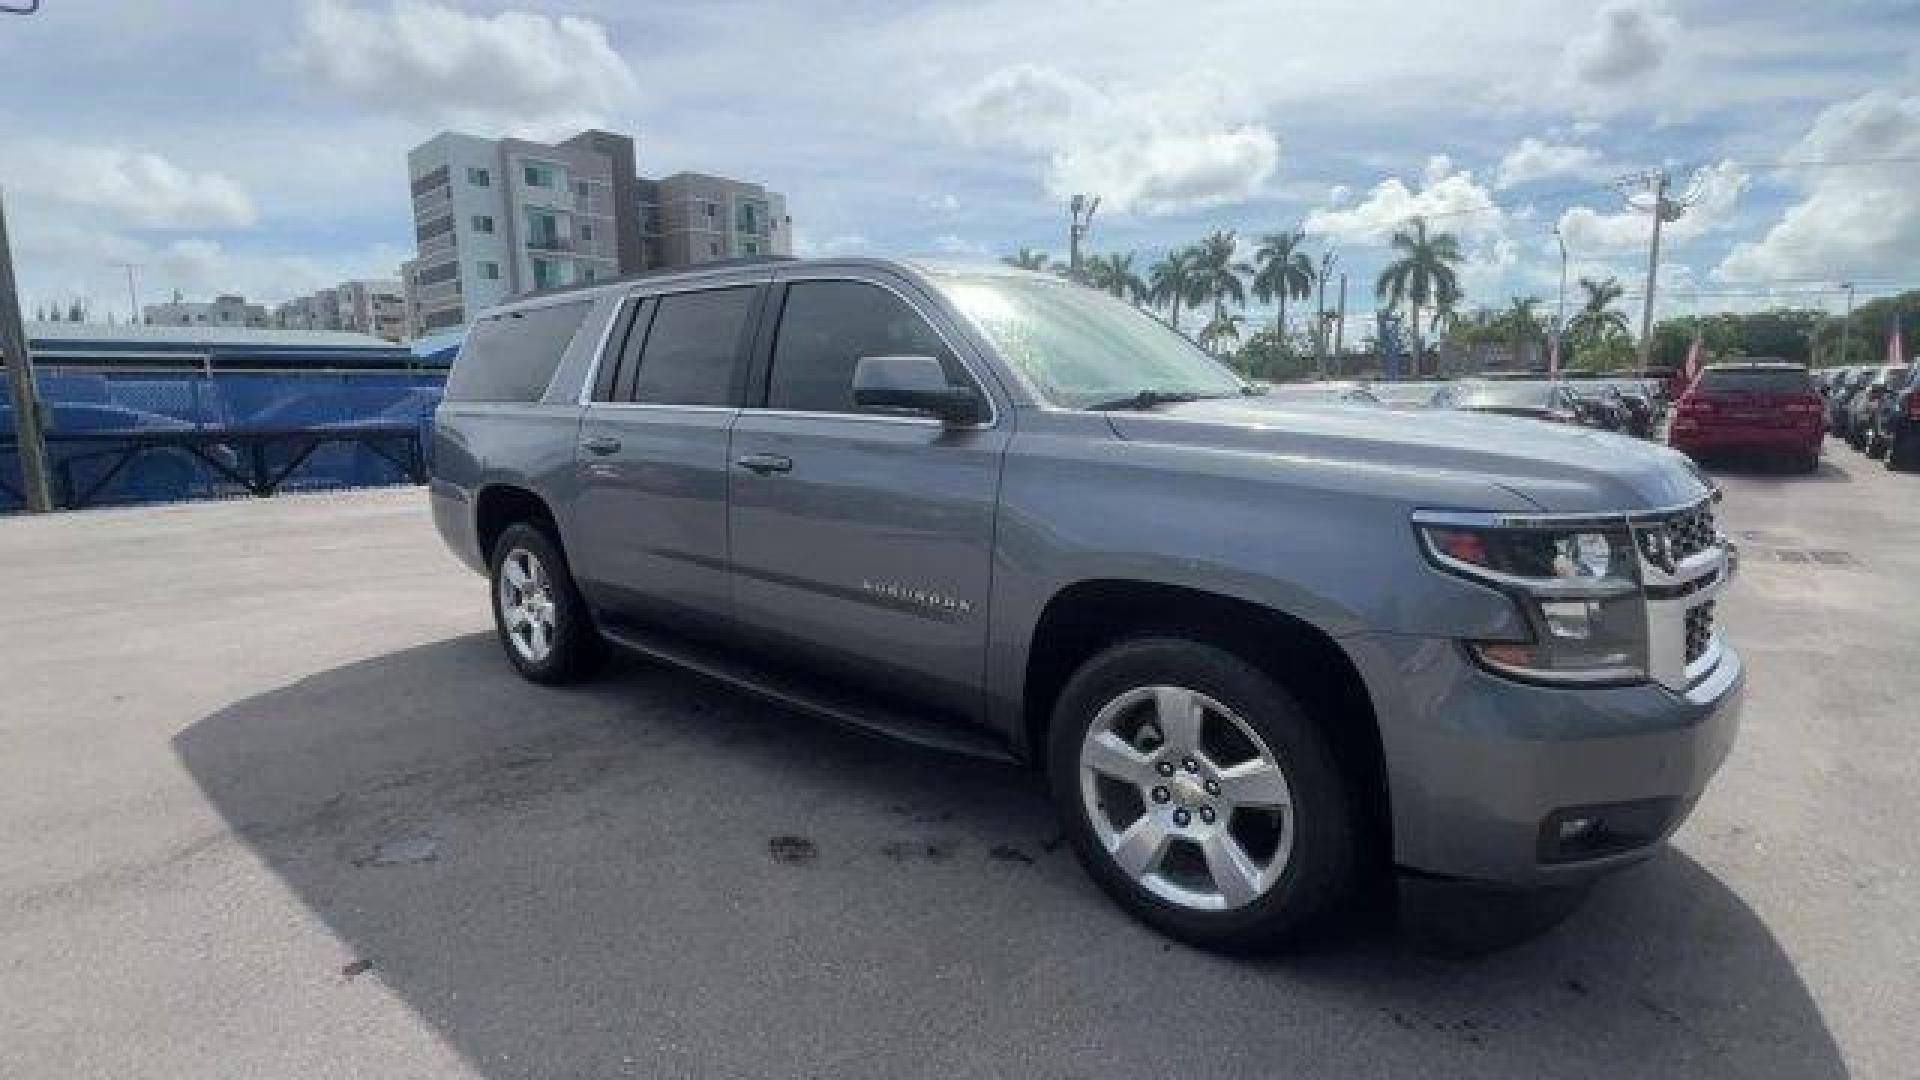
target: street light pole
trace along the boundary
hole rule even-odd
[[[111,264],[125,270],[127,277],[129,296],[129,325],[139,325],[141,321],[137,295],[136,279],[135,274],[140,265],[128,262]]]
[[[1337,255],[1331,250],[1327,250],[1323,254],[1319,273],[1317,277],[1317,297],[1315,330],[1316,370],[1321,379],[1327,378],[1327,332],[1325,303],[1326,283]]]
[[[1650,246],[1638,366],[1644,371],[1650,366],[1652,342],[1651,330],[1657,283],[1657,268],[1663,223],[1669,214],[1666,196],[1668,178],[1664,169],[1654,173],[1653,225]]]
[[[29,351],[19,306],[4,207],[4,193],[0,193],[0,359],[4,359],[11,398],[15,447],[20,469],[24,499],[29,512],[44,513],[52,509],[40,410]]]
[[[1846,291],[1845,315],[1843,321],[1840,357],[1840,365],[1850,364],[1850,333],[1851,313],[1854,303],[1855,285],[1851,282],[1846,282],[1841,285]]]
[[[1560,271],[1557,309],[1549,360],[1549,379],[1557,379],[1564,339],[1568,261],[1568,255],[1564,236],[1556,222],[1553,229],[1560,253]]]

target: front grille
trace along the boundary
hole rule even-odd
[[[1685,662],[1690,665],[1700,658],[1706,651],[1711,640],[1714,622],[1714,601],[1710,600],[1688,611],[1685,617]]]

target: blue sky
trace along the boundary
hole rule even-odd
[[[451,0],[172,0],[166,3],[47,0],[37,16],[0,16],[0,165],[27,307],[85,295],[97,310],[126,308],[123,262],[139,263],[144,300],[233,289],[270,302],[349,276],[390,276],[412,249],[403,156],[438,129],[559,137],[592,123],[637,135],[643,173],[696,169],[758,179],[786,192],[803,253],[1002,255],[1024,245],[1062,253],[1066,194],[1079,189],[1104,196],[1090,247],[1138,252],[1142,262],[1218,227],[1254,235],[1300,225],[1352,275],[1350,306],[1363,317],[1390,231],[1416,212],[1463,238],[1468,306],[1500,306],[1514,293],[1554,296],[1560,266],[1552,228],[1568,237],[1573,276],[1616,274],[1638,289],[1648,218],[1623,209],[1610,177],[1663,166],[1695,203],[1669,233],[1662,275],[1675,286],[1666,313],[1783,302],[1829,304],[1832,281],[1854,279],[1868,292],[1920,281],[1920,11],[1913,3],[1693,2],[1375,4],[1354,2],[972,3],[456,3]]]

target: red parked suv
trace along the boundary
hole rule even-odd
[[[1708,365],[1678,400],[1668,438],[1670,446],[1694,456],[1718,450],[1762,450],[1788,453],[1805,472],[1817,470],[1824,431],[1824,403],[1804,365],[1782,363],[1735,363]]]

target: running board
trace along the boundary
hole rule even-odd
[[[862,731],[917,746],[999,762],[1016,761],[1004,743],[985,732],[933,716],[909,712],[819,680],[759,666],[720,651],[628,625],[601,628],[604,635],[614,643],[648,657],[693,672],[792,709]]]

